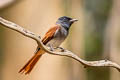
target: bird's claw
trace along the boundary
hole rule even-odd
[[[61,52],[65,52],[65,49],[61,47],[56,47],[62,50],[61,51]]]
[[[54,47],[53,49],[52,45],[47,45],[49,46],[51,51],[54,51]]]

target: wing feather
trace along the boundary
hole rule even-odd
[[[56,25],[55,26],[49,29],[47,33],[46,33],[44,38],[42,40],[43,44],[45,45],[53,38],[55,33],[57,29],[60,29],[60,26]]]

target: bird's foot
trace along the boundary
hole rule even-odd
[[[49,44],[48,46],[49,46],[51,51],[54,51],[54,47],[53,49],[52,45]]]
[[[61,52],[65,52],[65,49],[61,47],[56,47],[62,50],[61,51]]]

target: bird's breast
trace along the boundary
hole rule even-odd
[[[68,33],[65,29],[61,27],[60,29],[55,32],[53,39],[50,40],[47,44],[47,45],[51,45],[52,47],[56,47],[60,46],[60,45],[66,38],[68,34]]]

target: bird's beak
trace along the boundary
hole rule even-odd
[[[74,19],[70,20],[70,22],[74,22],[79,21],[77,19]]]

